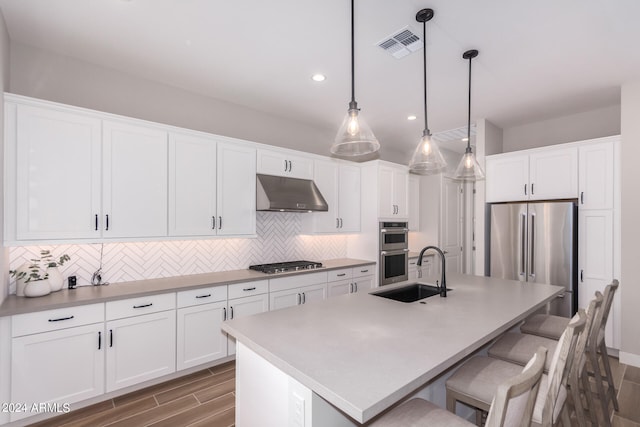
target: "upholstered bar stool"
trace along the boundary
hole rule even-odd
[[[530,425],[535,401],[541,381],[547,349],[539,348],[523,370],[520,366],[518,372],[498,386],[494,397],[489,409],[489,413],[485,427],[524,427]],[[389,411],[369,426],[374,427],[415,427],[422,426],[445,427],[464,427],[473,426],[473,424],[423,399],[414,398]]]
[[[571,364],[566,362],[573,359],[575,352],[581,349],[576,348],[579,334],[585,329],[587,315],[581,309],[570,322],[562,336],[551,359],[549,375],[543,375],[536,399],[532,420],[535,424],[547,426],[555,425],[561,415],[566,426],[570,426],[568,411],[562,411],[567,396],[566,383]],[[468,361],[453,374],[446,382],[447,398],[447,410],[455,412],[456,402],[462,402],[483,411],[488,411],[492,397],[500,383],[520,369],[519,365],[484,356],[476,356]]]

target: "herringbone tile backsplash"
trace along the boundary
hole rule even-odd
[[[118,243],[105,243],[103,248],[102,279],[111,283],[221,271],[244,269],[252,264],[269,263],[303,259],[322,260],[346,257],[346,236],[335,235],[317,236],[301,235],[302,213],[257,212],[256,226],[258,238],[248,239],[224,239]],[[77,275],[78,285],[89,285],[93,274],[99,268],[101,244],[75,244],[50,246],[23,246],[10,248],[10,268],[15,269],[35,256],[39,255],[41,249],[50,249],[55,258],[66,253],[72,259],[61,268],[63,276]],[[12,280],[10,292],[15,293],[15,284]]]

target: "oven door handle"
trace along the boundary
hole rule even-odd
[[[381,251],[380,254],[383,255],[387,255],[391,253],[392,255],[396,253],[403,252],[405,253],[411,251],[408,249],[401,249],[403,250],[393,251]]]

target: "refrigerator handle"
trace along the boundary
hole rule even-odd
[[[531,214],[530,227],[530,242],[529,247],[530,253],[529,276],[535,279],[535,214]]]
[[[521,236],[520,259],[520,269],[519,275],[524,276],[525,281],[526,279],[525,265],[526,261],[526,246],[525,248],[526,240],[526,214],[521,212],[520,232]]]

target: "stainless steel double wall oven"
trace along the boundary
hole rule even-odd
[[[379,249],[380,253],[379,260],[379,270],[380,286],[408,280],[408,222],[380,222],[379,231],[380,229]]]

